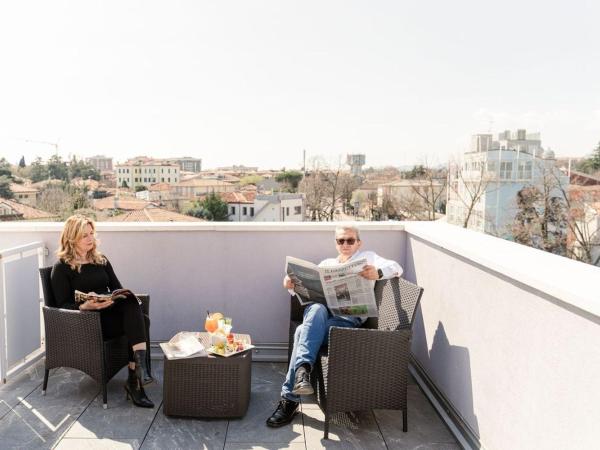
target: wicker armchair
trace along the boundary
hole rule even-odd
[[[97,312],[63,309],[57,308],[51,285],[50,275],[52,267],[39,268],[41,278],[45,305],[43,309],[46,348],[45,371],[42,392],[44,396],[47,388],[50,369],[61,367],[69,367],[77,369],[89,375],[102,386],[103,400],[103,407],[107,409],[107,382],[123,367],[128,364],[128,343],[125,335],[109,340],[104,340],[102,334],[100,316]],[[149,349],[149,295],[137,295],[141,301],[146,324],[147,345]],[[150,370],[150,351],[147,355]]]
[[[414,314],[422,295],[423,289],[403,279],[395,278],[378,281],[375,286],[375,295],[379,311],[379,318],[369,318],[362,328],[346,328],[332,327],[329,332],[328,344],[323,346],[315,363],[311,380],[315,389],[318,403],[325,415],[324,438],[328,438],[329,422],[333,414],[345,412],[375,409],[397,409],[403,411],[403,431],[407,432],[407,395],[408,363],[410,351],[411,328]],[[297,301],[292,301],[290,328],[290,348],[293,343],[295,330],[302,320],[302,309]]]

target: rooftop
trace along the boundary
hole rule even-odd
[[[123,387],[127,374],[125,369],[115,376],[108,385],[109,408],[104,411],[98,385],[89,377],[73,369],[57,369],[51,372],[46,396],[40,395],[44,371],[42,361],[0,388],[0,434],[2,438],[1,448],[72,449],[89,448],[100,449],[129,448],[133,449],[198,448],[222,449],[227,448],[311,449],[339,447],[344,443],[352,443],[354,448],[382,448],[399,449],[428,448],[459,449],[458,444],[415,383],[409,385],[408,396],[411,407],[411,427],[408,433],[402,433],[402,414],[397,411],[383,411],[365,412],[339,417],[340,422],[345,419],[351,422],[352,426],[331,424],[329,441],[323,441],[323,417],[313,397],[308,397],[302,404],[302,414],[298,414],[291,425],[276,429],[269,429],[265,423],[277,404],[281,383],[286,371],[285,363],[254,362],[252,369],[251,399],[247,414],[241,419],[223,420],[208,420],[165,417],[162,407],[162,360],[153,361],[153,374],[158,380],[147,388],[148,395],[156,405],[153,409],[137,408],[125,399]]]
[[[286,254],[317,262],[331,255],[335,223],[121,223],[99,222],[97,228],[103,247],[122,283],[137,292],[149,292],[153,347],[182,330],[198,330],[207,309],[232,314],[236,331],[251,333],[254,342],[252,400],[244,420],[216,421],[168,419],[157,409],[143,412],[125,403],[122,387],[124,373],[109,383],[109,410],[103,411],[97,397],[99,388],[90,378],[64,368],[52,373],[46,398],[40,397],[40,365],[43,358],[38,301],[37,266],[52,264],[62,223],[0,223],[0,283],[0,315],[0,369],[10,381],[0,389],[0,436],[24,447],[50,447],[60,439],[58,448],[107,445],[152,448],[178,447],[185,448],[308,448],[457,448],[539,449],[596,448],[600,436],[597,424],[599,398],[600,353],[593,350],[600,339],[600,303],[597,293],[600,268],[443,223],[433,222],[360,222],[362,246],[401,263],[405,278],[425,288],[414,322],[409,369],[415,383],[409,388],[408,433],[401,433],[400,413],[379,411],[349,418],[343,427],[335,427],[333,442],[322,441],[320,412],[308,402],[294,425],[271,431],[263,425],[278,397],[287,351],[289,296],[280,286]],[[161,400],[160,382],[148,391],[157,404]],[[120,442],[99,441],[111,437]]]

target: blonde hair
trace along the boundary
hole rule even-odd
[[[87,225],[91,226],[93,235],[95,235],[95,224],[91,218],[78,214],[70,217],[66,220],[64,226],[60,239],[57,255],[60,260],[70,266],[72,270],[81,271],[81,264],[76,262],[77,258],[76,245],[83,237],[86,230]],[[106,258],[97,249],[98,241],[95,241],[93,246],[88,252],[86,256],[93,264],[106,265]]]

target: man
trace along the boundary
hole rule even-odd
[[[313,390],[310,380],[310,374],[320,348],[327,336],[330,326],[345,327],[359,327],[365,320],[358,317],[338,316],[332,316],[324,305],[315,303],[306,307],[303,317],[303,323],[296,329],[291,357],[286,379],[282,387],[281,398],[275,412],[265,421],[269,427],[279,427],[291,422],[299,408],[300,396],[313,394]],[[402,268],[398,263],[383,258],[371,251],[359,251],[362,244],[359,235],[359,230],[353,226],[340,226],[335,229],[335,240],[338,257],[323,260],[318,266],[335,266],[352,260],[367,258],[367,263],[359,275],[371,281],[393,278],[402,274]],[[283,282],[284,286],[293,294],[294,284],[287,275]]]

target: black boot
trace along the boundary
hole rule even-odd
[[[143,388],[140,384],[135,370],[128,369],[128,378],[126,383],[124,387],[127,393],[127,399],[131,398],[134,404],[139,407],[152,408],[154,407],[154,403],[147,397]]]
[[[146,385],[154,381],[149,371],[147,363],[147,354],[146,350],[136,350],[134,353],[135,366],[135,370],[142,386]]]
[[[267,419],[266,424],[271,427],[278,427],[282,426],[291,422],[298,411],[299,407],[299,403],[291,401],[286,399],[281,399],[276,409],[272,415]]]

